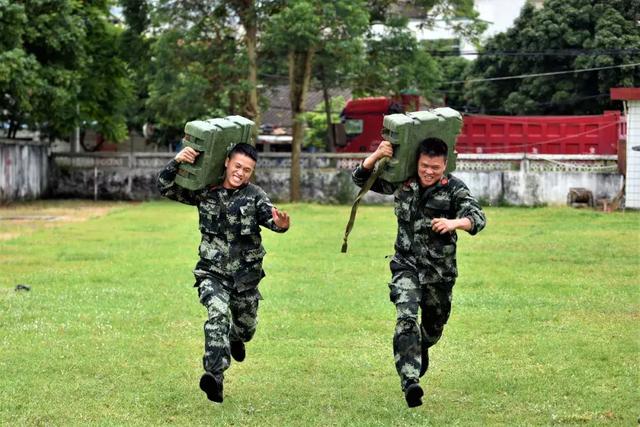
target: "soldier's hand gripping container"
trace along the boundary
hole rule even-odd
[[[417,170],[418,148],[421,141],[428,137],[435,137],[443,140],[448,145],[448,155],[446,173],[455,170],[456,157],[455,148],[455,143],[462,126],[462,116],[456,111],[447,107],[426,111],[420,111],[404,114],[393,114],[385,116],[383,122],[383,138],[392,143],[394,149],[393,158],[388,162],[381,173],[380,178],[392,183],[403,182],[415,175]]]
[[[193,164],[185,163],[180,164],[175,181],[180,186],[190,190],[196,190],[211,185],[221,184],[224,180],[224,164],[227,156],[232,147],[239,143],[249,143],[254,145],[251,138],[254,122],[241,116],[227,116],[229,117],[192,121],[185,124],[183,146],[189,146],[200,153]]]

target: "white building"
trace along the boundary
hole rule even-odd
[[[626,149],[626,167],[625,190],[625,206],[628,208],[640,209],[640,88],[611,88],[611,98],[615,100],[622,100],[625,104],[627,124]]]

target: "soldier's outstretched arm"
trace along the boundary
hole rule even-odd
[[[198,153],[190,147],[185,147],[163,168],[159,174],[157,184],[160,192],[162,196],[189,205],[194,205],[199,202],[203,192],[202,190],[196,191],[189,190],[178,186],[175,182],[175,178],[177,174],[180,162],[194,163]]]
[[[260,189],[260,193],[256,201],[257,214],[258,224],[275,232],[284,233],[289,229],[290,224],[290,220],[289,216],[286,212],[278,210],[272,203],[264,191]]]
[[[459,227],[467,231],[472,235],[476,234],[484,228],[486,224],[486,217],[481,207],[478,202],[470,193],[469,189],[462,182],[459,188],[455,189],[453,199],[457,219],[466,218],[470,221],[470,226],[464,227]]]

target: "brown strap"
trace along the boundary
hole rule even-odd
[[[358,206],[362,198],[370,189],[375,181],[381,174],[389,160],[388,156],[383,158],[376,163],[374,171],[362,187],[355,199],[352,207],[350,217],[346,228],[341,250],[342,254],[347,252],[348,243],[347,241],[354,224]]]

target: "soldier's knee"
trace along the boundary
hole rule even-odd
[[[402,314],[397,317],[396,324],[396,331],[400,333],[406,331],[412,331],[417,329],[418,325],[417,316],[409,314]]]

